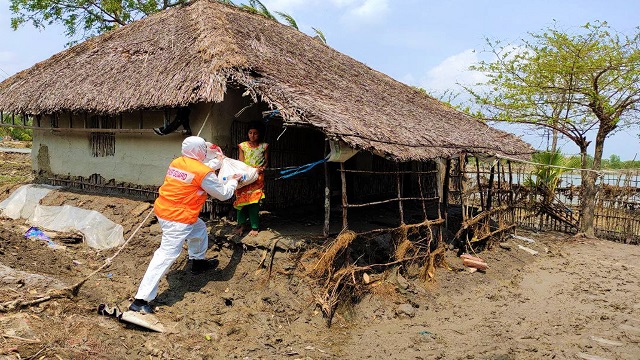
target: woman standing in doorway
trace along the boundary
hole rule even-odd
[[[247,222],[249,222],[250,226],[249,236],[256,236],[260,230],[259,219],[260,201],[265,198],[264,189],[264,172],[269,160],[268,144],[262,140],[265,132],[265,127],[262,122],[256,121],[249,124],[248,135],[248,141],[243,142],[238,145],[239,155],[239,160],[250,166],[257,168],[259,175],[256,181],[248,185],[236,190],[236,197],[234,202],[234,206],[237,210],[237,224],[236,233],[241,234],[248,229]]]

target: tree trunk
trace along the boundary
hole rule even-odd
[[[580,228],[580,232],[584,233],[588,237],[594,237],[595,235],[594,229],[595,205],[596,185],[595,187],[596,176],[595,172],[583,170],[582,173],[582,183],[581,206]]]
[[[552,129],[552,140],[550,152],[555,153],[557,150],[558,136],[558,132],[556,129]]]
[[[582,170],[582,177],[581,212],[580,231],[588,237],[595,237],[595,228],[594,224],[597,189],[596,187],[597,173],[594,171],[588,171]],[[600,170],[604,143],[607,133],[600,128],[596,137],[595,144],[594,158],[591,170]],[[582,168],[587,169],[587,163],[586,148],[581,148]]]

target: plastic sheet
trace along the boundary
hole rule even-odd
[[[98,212],[74,207],[68,205],[60,206],[46,206],[38,205],[35,209],[32,216],[29,220],[30,223],[44,228],[56,231],[68,231],[76,229],[84,234],[87,245],[96,249],[106,249],[118,246],[124,243],[123,230],[122,226],[113,222]]]
[[[21,218],[28,219],[32,215],[35,208],[39,203],[39,201],[47,195],[51,191],[60,188],[55,186],[27,184],[22,186],[16,190],[6,199],[0,203],[1,215],[15,220]]]
[[[65,205],[61,206],[47,206],[39,205],[39,201],[43,198],[52,190],[60,188],[51,186],[28,184],[20,187],[5,200],[0,203],[1,214],[15,220],[21,218],[28,219],[30,225],[54,231],[67,231],[78,230],[84,234],[87,245],[96,249],[108,249],[124,243],[123,230],[122,226],[113,222],[98,212]]]

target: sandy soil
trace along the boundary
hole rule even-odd
[[[315,303],[321,288],[302,273],[301,253],[276,251],[271,274],[260,264],[264,249],[236,245],[219,237],[212,237],[208,255],[220,259],[219,268],[197,276],[190,273],[185,251],[161,284],[160,294],[154,303],[157,317],[168,331],[158,334],[96,313],[101,302],[126,309],[160,239],[160,228],[152,220],[144,225],[110,266],[89,279],[74,299],[63,298],[0,314],[0,359],[209,359],[230,358],[255,359],[640,359],[640,247],[599,240],[586,240],[555,233],[531,233],[520,230],[517,234],[535,240],[534,244],[511,238],[504,248],[497,246],[480,254],[491,267],[485,272],[467,272],[453,250],[446,253],[449,268],[438,268],[434,282],[388,271],[383,280],[372,283],[367,294],[357,304],[340,306],[329,329]],[[0,218],[0,302],[37,298],[49,289],[72,285],[99,268],[116,250],[95,251],[80,243],[53,250],[43,241],[24,239],[25,222]],[[149,204],[127,199],[56,191],[42,200],[46,205],[67,204],[95,210],[124,226],[126,240],[149,211]],[[226,232],[231,226],[212,222],[212,233]],[[8,196],[12,186],[0,187],[0,200]],[[539,251],[535,256],[518,248],[518,244]],[[28,162],[28,158],[11,158],[11,162]],[[272,228],[285,221],[271,220]],[[0,157],[1,168],[7,157]]]

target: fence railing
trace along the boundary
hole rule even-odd
[[[597,192],[595,204],[595,212],[594,227],[597,236],[627,243],[640,244],[640,169],[632,170],[604,171],[599,174],[596,183]],[[521,226],[537,230],[552,230],[573,233],[577,232],[577,228],[550,212],[539,211],[539,207],[531,206],[542,201],[542,195],[523,185],[532,171],[523,166],[514,170],[514,191],[519,192],[519,197],[524,200],[517,203],[515,212],[516,220]],[[561,204],[565,212],[570,212],[573,218],[580,219],[581,189],[581,177],[579,172],[568,172],[560,175],[560,181],[555,190],[555,203]]]

